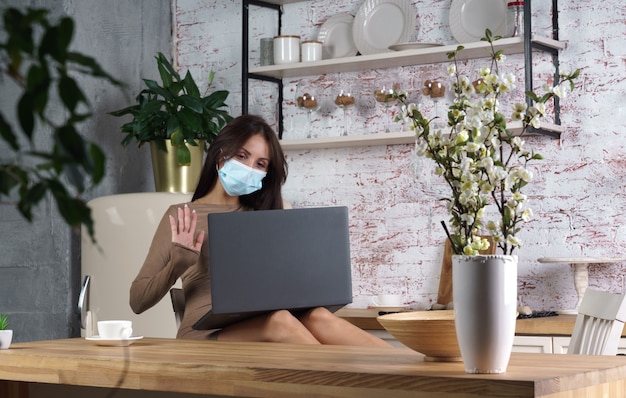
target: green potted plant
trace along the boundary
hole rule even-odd
[[[562,97],[574,88],[574,81],[580,72],[561,73],[554,86],[541,95],[530,92],[524,93],[532,102],[512,104],[509,120],[521,122],[522,128],[520,135],[515,135],[507,126],[503,99],[516,88],[516,80],[514,74],[501,72],[498,68],[505,57],[501,51],[495,51],[493,42],[499,38],[486,29],[484,40],[490,44],[490,66],[479,69],[474,77],[466,76],[457,69],[457,54],[464,49],[462,45],[447,55],[452,62],[448,69],[454,98],[447,112],[447,119],[440,123],[422,113],[417,105],[408,103],[404,93],[391,94],[402,103],[403,115],[416,135],[416,154],[434,160],[436,174],[441,176],[451,191],[444,199],[450,216],[449,223],[442,222],[454,253],[452,260],[452,285],[455,314],[455,327],[462,358],[467,373],[500,373],[506,371],[514,337],[517,300],[517,256],[512,253],[523,244],[518,235],[523,224],[533,216],[526,195],[522,192],[533,176],[528,164],[543,157],[526,147],[522,137],[529,127],[538,128],[546,112],[546,102],[556,97]],[[488,234],[501,251],[500,255],[480,255],[480,251],[488,248],[489,242],[481,234]]]
[[[136,97],[136,104],[109,113],[114,116],[119,117],[128,115],[132,116],[132,120],[122,125],[121,132],[126,135],[122,141],[124,147],[134,141],[140,146],[147,142],[151,144],[152,150],[153,167],[155,167],[155,183],[165,189],[156,188],[159,190],[169,190],[166,183],[157,182],[158,174],[155,156],[159,154],[173,153],[176,165],[183,167],[192,165],[192,160],[198,163],[198,174],[190,185],[194,189],[203,159],[192,159],[190,148],[200,148],[200,156],[217,134],[233,118],[229,114],[226,102],[229,92],[225,90],[217,90],[209,94],[202,95],[191,73],[187,71],[183,79],[161,52],[155,57],[162,84],[153,80],[143,79],[146,86]],[[213,83],[214,72],[210,71],[207,92]]]
[[[87,94],[80,87],[78,78],[91,77],[103,79],[118,87],[121,83],[105,72],[93,58],[70,49],[74,32],[74,20],[66,15],[56,19],[49,18],[49,10],[34,8],[20,9],[12,7],[1,7],[3,21],[0,25],[0,78],[2,85],[13,86],[19,90],[14,115],[0,108],[0,140],[5,143],[0,161],[0,203],[15,204],[19,212],[30,222],[33,217],[33,209],[50,194],[64,222],[75,228],[85,225],[93,239],[93,224],[90,211],[82,197],[87,191],[101,182],[104,176],[106,155],[97,144],[86,139],[81,131],[82,124],[93,115]]]
[[[3,313],[0,317],[0,349],[9,349],[12,339],[13,331],[8,329],[8,315]]]

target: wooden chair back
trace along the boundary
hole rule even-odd
[[[453,253],[449,239],[445,239],[445,243],[441,269],[437,301],[438,304],[447,305],[453,301],[452,286],[452,257]],[[480,254],[488,255],[492,255],[496,253],[496,247],[491,236],[480,236],[489,240],[490,247],[486,250],[480,252]]]
[[[183,289],[179,288],[173,288],[169,290],[173,309],[175,317],[176,325],[177,329],[179,327],[181,322],[184,315],[185,305],[185,299]]]
[[[587,289],[581,303],[567,353],[571,354],[594,355],[616,355],[623,328],[626,321],[626,293],[618,294],[589,289]]]

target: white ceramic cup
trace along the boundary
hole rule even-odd
[[[301,54],[302,62],[307,62],[318,61],[322,59],[322,42],[317,40],[308,40],[302,42],[301,47]]]
[[[401,306],[404,304],[402,295],[398,294],[379,294],[379,295],[372,297],[371,301],[374,306]]]
[[[275,36],[273,42],[273,57],[275,65],[294,63],[300,62],[300,36],[290,35],[281,35],[279,36]]]
[[[126,339],[131,337],[133,331],[132,328],[132,321],[124,320],[109,320],[105,321],[98,321],[97,324],[98,328],[99,336],[104,339]]]

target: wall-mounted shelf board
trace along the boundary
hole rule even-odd
[[[250,68],[249,73],[257,75],[280,78],[358,71],[383,68],[449,62],[447,54],[457,48],[458,44],[419,49],[407,50],[375,54],[322,60],[313,62],[254,67]],[[458,54],[457,59],[462,60],[489,57],[489,44],[485,42],[464,43],[464,49]],[[524,54],[524,39],[520,37],[498,39],[493,45],[496,51],[502,50],[504,54]],[[534,35],[531,40],[535,44],[562,51],[566,46],[565,42]]]
[[[262,0],[263,2],[271,4],[281,5],[285,4],[296,3],[306,1],[304,0]]]
[[[409,144],[415,143],[415,134],[411,131],[400,132],[381,133],[362,135],[354,135],[331,137],[327,137],[304,139],[296,139],[292,140],[286,139],[280,140],[283,151],[337,148],[375,146]],[[561,134],[564,130],[562,126],[550,123],[542,122],[541,129]],[[516,135],[521,134],[521,122],[513,122],[508,124],[510,130]]]

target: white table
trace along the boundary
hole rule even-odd
[[[538,259],[538,262],[543,263],[565,263],[570,264],[574,271],[574,285],[578,296],[578,300],[575,308],[571,310],[561,310],[557,313],[566,314],[577,314],[581,303],[588,285],[588,264],[604,264],[617,263],[626,261],[626,258],[605,258],[583,257],[544,257]]]

